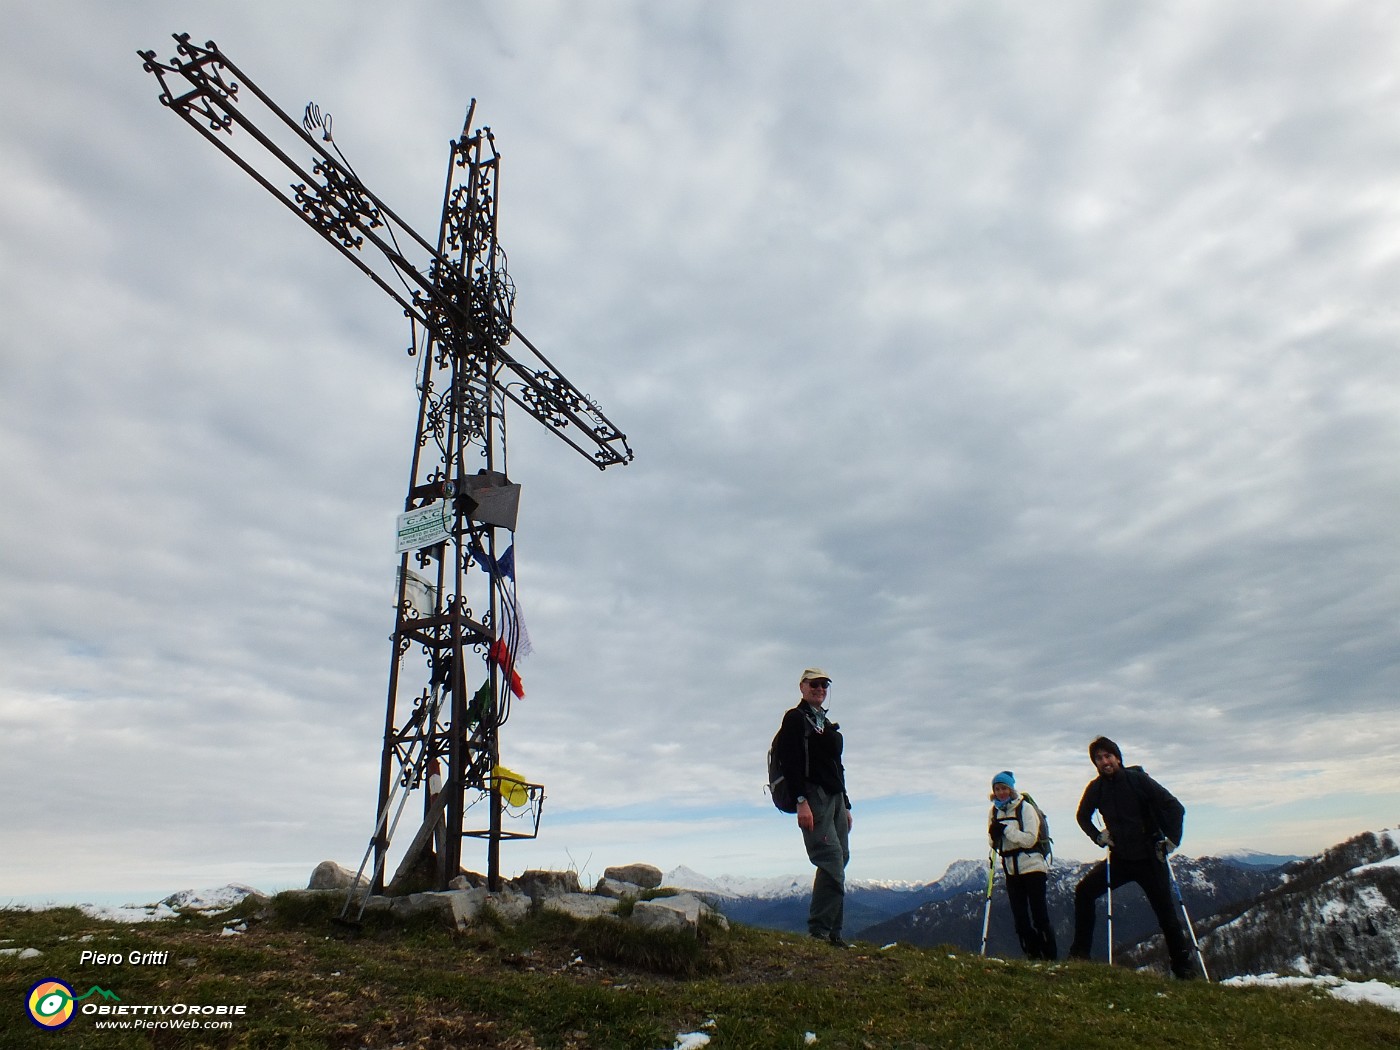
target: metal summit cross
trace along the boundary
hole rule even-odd
[[[489,127],[471,131],[473,100],[460,138],[451,143],[441,220],[434,244],[420,236],[364,186],[332,139],[330,117],[309,103],[299,124],[278,107],[211,42],[200,46],[176,33],[176,57],[161,63],[153,50],[138,53],[162,87],[158,99],[306,222],[400,306],[410,322],[420,398],[407,495],[398,528],[400,562],[375,826],[360,872],[374,859],[369,889],[382,893],[389,845],[410,794],[423,787],[422,822],[393,879],[427,876],[440,890],[459,873],[464,836],[488,840],[488,885],[499,888],[501,840],[537,836],[544,791],[501,768],[499,740],[513,694],[524,695],[515,666],[521,639],[512,549],[498,550],[497,529],[514,532],[519,489],[506,478],[506,402],[538,419],[600,469],[633,459],[626,437],[525,338],[512,322],[514,290],[497,237],[496,200],[499,159]],[[468,809],[488,801],[484,826],[467,828]],[[296,162],[289,151],[310,152],[309,166]],[[513,354],[504,349],[513,338],[521,349]],[[407,659],[416,645],[423,659]]]

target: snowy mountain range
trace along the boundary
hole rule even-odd
[[[885,943],[896,941],[921,946],[944,944],[969,950],[979,949],[986,896],[987,862],[961,859],[950,864],[942,876],[929,884],[851,880],[847,887],[845,933],[863,940]],[[713,900],[730,919],[751,925],[804,933],[812,876],[783,876],[760,880],[729,876],[708,877],[683,866],[665,875],[664,884],[701,893]],[[1173,861],[1190,914],[1211,914],[1236,901],[1249,898],[1279,883],[1283,877],[1280,866],[1265,867],[1256,854],[1242,858],[1178,858]],[[1115,906],[1115,946],[1132,945],[1158,928],[1147,904],[1134,889],[1125,893]],[[1053,868],[1047,895],[1053,920],[1068,944],[1074,886],[1089,866],[1082,864],[1060,864]],[[989,929],[989,952],[1013,957],[1019,950],[999,879]],[[1099,944],[1097,954],[1106,957],[1106,944]]]
[[[1286,866],[1279,884],[1250,900],[1205,916],[1194,925],[1210,972],[1225,975],[1269,971],[1301,973],[1341,972],[1400,975],[1400,831],[1367,832],[1311,858]],[[1163,956],[1160,937],[1153,937],[1124,957],[1130,962],[1159,964]]]
[[[751,925],[794,932],[805,932],[807,908],[812,882],[812,875],[789,875],[760,879],[724,875],[712,878],[682,866],[665,874],[663,885],[699,893],[710,899],[732,920]],[[943,880],[933,883],[852,880],[847,883],[846,912],[848,930],[863,928],[909,911],[941,896]]]
[[[858,932],[859,938],[883,943],[894,941],[923,946],[946,945],[970,951],[979,950],[987,899],[985,863],[960,866],[957,881],[942,898]],[[1213,857],[1175,857],[1171,862],[1188,911],[1193,917],[1212,914],[1239,901],[1247,901],[1283,882],[1283,869],[1253,866]],[[1115,954],[1158,931],[1156,921],[1141,891],[1134,885],[1114,892],[1114,931]],[[1051,920],[1057,932],[1061,955],[1067,951],[1072,934],[1074,887],[1092,865],[1057,863],[1052,868],[1046,892]],[[1020,951],[1000,877],[994,887],[988,939],[988,953],[1004,957],[1019,957]],[[1094,957],[1107,958],[1106,926],[1102,902]]]
[[[1269,972],[1307,974],[1338,972],[1400,975],[1400,831],[1365,833],[1309,859],[1242,850],[1223,857],[1173,857],[1173,869],[1212,977]],[[846,935],[877,943],[900,942],[922,946],[945,945],[979,951],[986,900],[986,862],[963,860],[952,863],[941,878],[928,884],[850,882],[847,891]],[[730,918],[747,924],[804,932],[810,875],[769,878],[708,877],[683,866],[665,875],[665,885],[694,890],[713,899]],[[1161,966],[1163,959],[1158,927],[1140,890],[1133,885],[1114,895],[1115,960],[1137,966]],[[1062,955],[1071,934],[1074,886],[1089,864],[1055,864],[1048,889],[1051,916],[1060,934]],[[1000,879],[993,892],[988,950],[993,955],[1016,958],[1020,955]],[[1106,956],[1102,903],[1096,956]]]
[[[682,865],[665,874],[662,884],[679,889],[686,889],[712,896],[719,899],[734,898],[760,898],[775,899],[793,896],[804,896],[811,891],[812,875],[784,875],[764,878],[724,875],[709,877]],[[864,889],[911,892],[926,888],[934,883],[915,883],[892,880],[852,880],[851,885]]]

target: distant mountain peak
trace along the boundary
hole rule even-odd
[[[1248,867],[1267,868],[1277,867],[1304,859],[1301,855],[1288,855],[1268,853],[1252,849],[1237,849],[1219,854],[1220,859],[1235,864]]]
[[[685,889],[718,897],[780,898],[808,892],[811,884],[810,877],[804,879],[793,875],[785,875],[763,878],[727,875],[710,877],[682,865],[665,874],[663,878],[663,885],[679,889]]]
[[[811,890],[812,878],[811,874],[795,875],[790,874],[768,877],[749,877],[724,874],[712,878],[682,864],[663,875],[663,885],[724,898],[779,899],[807,895]],[[894,893],[913,893],[924,889],[928,884],[894,880],[869,880],[847,879],[847,887],[851,890],[858,889],[879,890]]]
[[[953,883],[962,882],[973,876],[980,878],[985,869],[985,865],[982,861],[963,859],[950,863],[941,878],[936,881]]]

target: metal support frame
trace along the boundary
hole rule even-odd
[[[471,102],[461,135],[451,143],[441,216],[435,244],[420,236],[362,183],[331,136],[331,119],[312,103],[295,122],[209,41],[201,46],[176,33],[176,56],[163,63],[152,50],[138,53],[162,87],[159,100],[302,219],[391,298],[410,320],[420,399],[404,511],[442,507],[443,535],[401,554],[374,829],[360,872],[373,860],[370,888],[382,892],[390,844],[409,794],[422,789],[424,822],[413,848],[436,843],[435,882],[443,889],[460,869],[463,836],[488,840],[488,884],[499,887],[501,840],[536,836],[544,794],[540,784],[525,784],[524,831],[505,828],[506,807],[498,775],[501,729],[509,715],[519,621],[514,576],[500,564],[500,517],[487,509],[482,487],[507,485],[505,411],[512,404],[541,422],[599,469],[632,461],[626,437],[529,342],[513,323],[514,288],[498,238],[496,197],[501,162],[490,128],[471,128],[476,102]],[[490,801],[485,827],[467,829],[468,796]],[[292,159],[310,152],[309,164]],[[435,770],[442,782],[432,791]]]

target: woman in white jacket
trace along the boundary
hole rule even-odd
[[[1023,952],[1028,959],[1054,961],[1057,957],[1057,945],[1053,927],[1049,919],[1046,899],[1049,859],[1036,845],[1041,833],[1041,820],[1035,804],[1027,804],[1024,797],[1016,788],[1012,771],[1002,771],[992,779],[992,804],[989,816],[989,835],[991,844],[1001,858],[1016,932]]]

